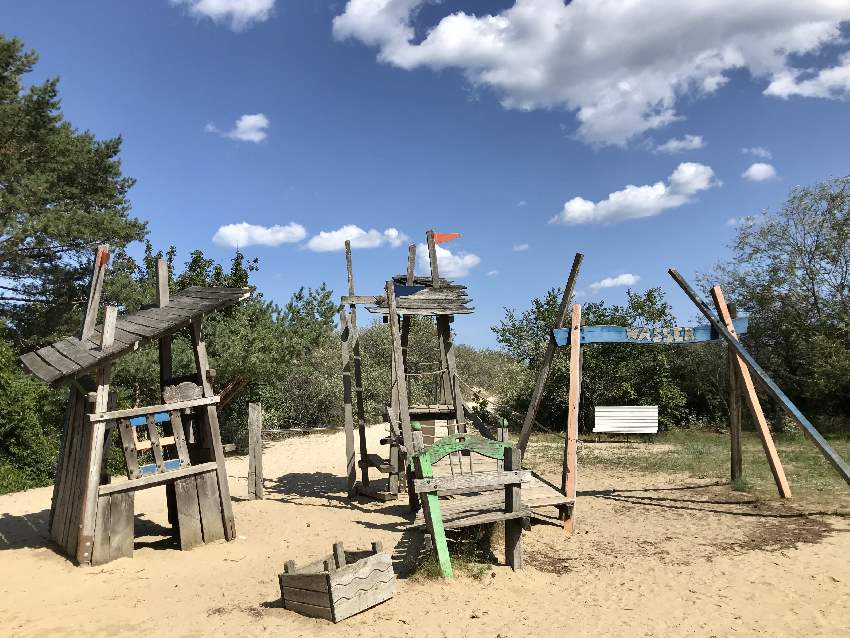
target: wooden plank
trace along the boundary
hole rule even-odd
[[[110,511],[110,529],[109,533],[110,553],[111,560],[123,557],[132,558],[134,546],[134,493],[129,492],[111,494]]]
[[[131,321],[129,317],[123,318],[118,322],[118,328],[128,333],[138,335],[137,339],[149,339],[159,334],[162,330],[161,328],[145,326]]]
[[[556,342],[554,336],[550,335],[546,350],[537,375],[535,385],[517,442],[517,447],[524,453],[526,449],[532,426],[534,424],[556,347]],[[573,295],[577,278],[583,258],[583,254],[576,253],[563,294],[557,315],[555,329],[560,328],[567,322],[569,301]]]
[[[109,420],[119,419],[158,413],[162,412],[169,413],[175,410],[179,410],[196,407],[207,406],[218,403],[220,399],[218,396],[206,396],[201,398],[185,401],[134,408],[92,414],[88,416],[91,422]]]
[[[149,413],[146,417],[146,421],[150,447],[152,450],[157,471],[159,473],[163,472],[164,468],[163,464],[164,460],[157,426],[154,420],[154,415]],[[138,444],[136,449],[139,449]]]
[[[451,578],[453,574],[445,533],[443,518],[438,497],[435,493],[429,493],[421,496],[422,513],[427,529],[430,534],[442,576],[446,578]],[[413,458],[414,469],[416,478],[422,479],[432,477],[431,463],[428,454],[416,454]]]
[[[150,488],[193,475],[217,471],[217,466],[215,462],[209,462],[201,464],[169,471],[165,473],[152,475],[102,486],[99,489],[99,494],[104,495]]]
[[[82,343],[78,340],[70,338],[66,338],[53,344],[53,347],[66,357],[71,360],[79,367],[87,367],[97,363],[98,359],[87,350],[82,347]]]
[[[505,549],[506,563],[514,570],[521,569],[523,562],[522,557],[521,542],[523,522],[519,519],[505,521]],[[515,514],[523,509],[521,495],[522,497],[521,484],[507,484],[504,491],[505,503],[505,514]],[[504,449],[504,456],[503,465],[505,473],[517,471],[521,468],[521,451],[517,448],[510,447]]]
[[[332,551],[334,561],[337,571],[341,568],[346,566],[346,560],[344,547],[342,542],[339,541],[333,544]],[[333,586],[333,581],[331,581],[331,586]]]
[[[181,467],[187,467],[191,465],[190,457],[186,440],[184,427],[182,422],[182,418],[179,410],[173,410],[170,414],[170,419],[175,446],[177,450],[178,456],[181,462]]]
[[[444,316],[437,317],[437,325],[438,333],[444,345],[447,370],[447,375],[451,392],[451,399],[454,405],[455,411],[455,417],[459,432],[466,432],[466,427],[464,418],[463,399],[458,376],[456,360],[456,352],[451,333],[451,329],[448,317]]]
[[[106,563],[111,560],[109,539],[110,523],[111,495],[98,496],[94,541],[91,560],[91,565],[98,565]]]
[[[739,377],[737,356],[731,347],[727,345],[727,374],[728,396],[728,420],[730,435],[730,479],[733,483],[743,478],[742,465],[741,436],[742,414],[742,401],[741,382]],[[728,304],[729,316],[734,320],[737,316],[737,311],[734,304]]]
[[[34,352],[29,352],[19,357],[20,361],[28,372],[48,383],[51,383],[62,376],[62,373],[48,364]]]
[[[323,592],[329,599],[329,583],[327,573],[286,573],[280,575],[280,581],[283,587],[287,587],[313,591]]]
[[[396,581],[391,569],[389,572],[380,572],[363,584],[364,589],[348,599],[337,601],[333,606],[334,622],[339,622],[388,600],[394,596],[396,591]],[[379,575],[381,579],[377,579]]]
[[[248,489],[249,498],[262,500],[264,496],[262,455],[262,425],[263,421],[262,406],[256,403],[249,403],[248,420],[249,444],[249,456]]]
[[[531,470],[521,470],[480,473],[451,477],[439,477],[418,479],[414,480],[415,491],[419,494],[433,492],[442,492],[446,490],[452,490],[456,493],[470,492],[480,488],[509,485],[517,485],[531,480]]]
[[[393,362],[395,367],[394,373],[395,393],[398,403],[398,413],[404,445],[409,454],[415,451],[409,415],[408,390],[402,360],[398,317],[395,306],[395,300],[392,281],[386,281],[385,290],[388,301]]]
[[[58,370],[64,375],[72,374],[80,369],[80,365],[74,361],[65,356],[52,346],[46,346],[36,351],[37,354],[50,365]]]
[[[213,473],[196,474],[196,483],[201,520],[203,539],[205,543],[225,539],[220,495],[217,476]]]
[[[372,295],[356,295],[350,294],[342,297],[340,302],[344,305],[353,305],[357,304],[370,305],[376,303],[377,297]]]
[[[79,395],[77,388],[71,387],[69,390],[60,442],[60,446],[55,474],[48,528],[51,538],[55,541],[59,532],[56,525],[60,512],[64,506],[63,490],[65,486],[68,469],[68,455],[70,446],[69,433]]]
[[[129,418],[118,419],[118,427],[122,442],[122,446],[129,479],[135,479],[141,476],[138,460],[137,442],[136,440],[135,429],[129,422]]]
[[[436,246],[433,229],[431,229],[426,232],[426,239],[429,256],[430,269],[431,273],[431,284],[433,288],[439,288],[442,283],[439,276],[437,253],[436,252]]]
[[[735,357],[742,384],[743,393],[755,422],[778,492],[782,498],[790,498],[791,492],[783,468],[758,397],[748,368],[743,359]],[[715,286],[710,290],[717,311],[730,335],[737,341],[737,334],[720,286]]]
[[[311,605],[315,607],[325,607],[330,613],[330,603],[328,591],[315,591],[290,587],[283,587],[281,591],[284,602],[284,606],[289,603],[301,603]]]
[[[580,304],[574,304],[572,308],[571,329],[574,338],[570,348],[568,412],[566,431],[561,489],[564,494],[568,499],[575,501],[576,495],[576,489],[578,426],[578,416],[581,387],[581,343],[578,337],[581,327],[581,308]],[[575,511],[574,507],[564,512],[564,529],[569,533],[574,532],[575,520]]]
[[[758,377],[768,391],[780,404],[789,416],[797,422],[811,441],[815,444],[825,458],[846,482],[850,485],[850,468],[844,460],[829,444],[811,423],[766,373],[750,354],[728,330],[725,326],[714,317],[705,302],[700,299],[687,282],[674,268],[667,271],[702,313],[718,331],[726,342],[732,346],[738,356],[744,360],[750,371]]]
[[[196,482],[194,475],[174,481],[180,546],[181,550],[189,550],[204,543]]]
[[[434,308],[406,308],[402,310],[405,315],[426,316],[454,315],[463,314],[472,314],[476,309],[465,307],[459,308],[448,308],[436,307]],[[390,311],[385,307],[370,307],[366,309],[371,313],[376,314],[388,315]]]

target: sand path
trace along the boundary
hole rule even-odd
[[[342,433],[312,435],[269,444],[264,453],[267,501],[247,501],[246,458],[227,460],[239,540],[179,552],[167,536],[164,487],[136,494],[136,555],[100,567],[79,569],[54,551],[46,536],[51,487],[0,496],[0,636],[106,636],[129,634],[152,636],[446,636],[850,636],[850,519],[800,514],[794,510],[756,503],[723,487],[675,476],[638,476],[589,468],[580,474],[579,531],[568,539],[558,527],[540,525],[524,535],[526,569],[516,572],[497,564],[481,580],[463,576],[449,582],[402,578],[396,598],[336,626],[280,609],[277,576],[287,558],[305,562],[326,554],[336,539],[353,549],[379,539],[400,558],[409,540],[403,504],[349,503],[344,495]],[[376,426],[368,434],[375,442],[382,432]]]

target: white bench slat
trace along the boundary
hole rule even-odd
[[[593,433],[649,434],[655,434],[658,430],[658,406],[596,406]]]

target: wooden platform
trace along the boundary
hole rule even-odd
[[[492,522],[505,519],[504,508],[504,488],[499,488],[494,490],[472,494],[440,497],[440,503],[445,529],[454,529],[467,526]],[[551,484],[532,472],[532,480],[522,484],[522,509],[515,517],[527,517],[542,521],[554,521],[558,515],[558,506],[570,504],[570,500]],[[455,455],[444,459],[433,466],[434,476],[458,475],[461,471],[461,462],[464,475],[470,471],[470,459],[473,459],[472,472],[488,472],[496,469],[495,461],[476,455],[460,459]],[[419,510],[413,522],[414,527],[424,526],[423,512]]]

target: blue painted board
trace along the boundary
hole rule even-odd
[[[165,460],[163,464],[164,471],[169,471],[178,469],[181,467],[181,463],[179,459]],[[157,473],[157,468],[155,464],[147,464],[140,467],[140,471],[142,475],[148,475]]]
[[[622,343],[647,345],[660,344],[683,344],[715,341],[721,339],[720,335],[712,325],[700,325],[693,327],[685,327],[681,326],[654,328],[611,326],[599,325],[601,326],[582,326],[581,331],[581,344],[602,343]],[[561,328],[553,330],[557,346],[565,346],[570,344],[570,328]],[[748,317],[743,317],[734,320],[735,332],[740,335],[747,333],[748,323]]]
[[[138,416],[136,417],[132,417],[128,420],[132,426],[137,427],[145,426],[147,422],[146,420],[146,416]],[[170,421],[170,417],[169,413],[165,412],[154,413],[154,423],[161,423]]]

